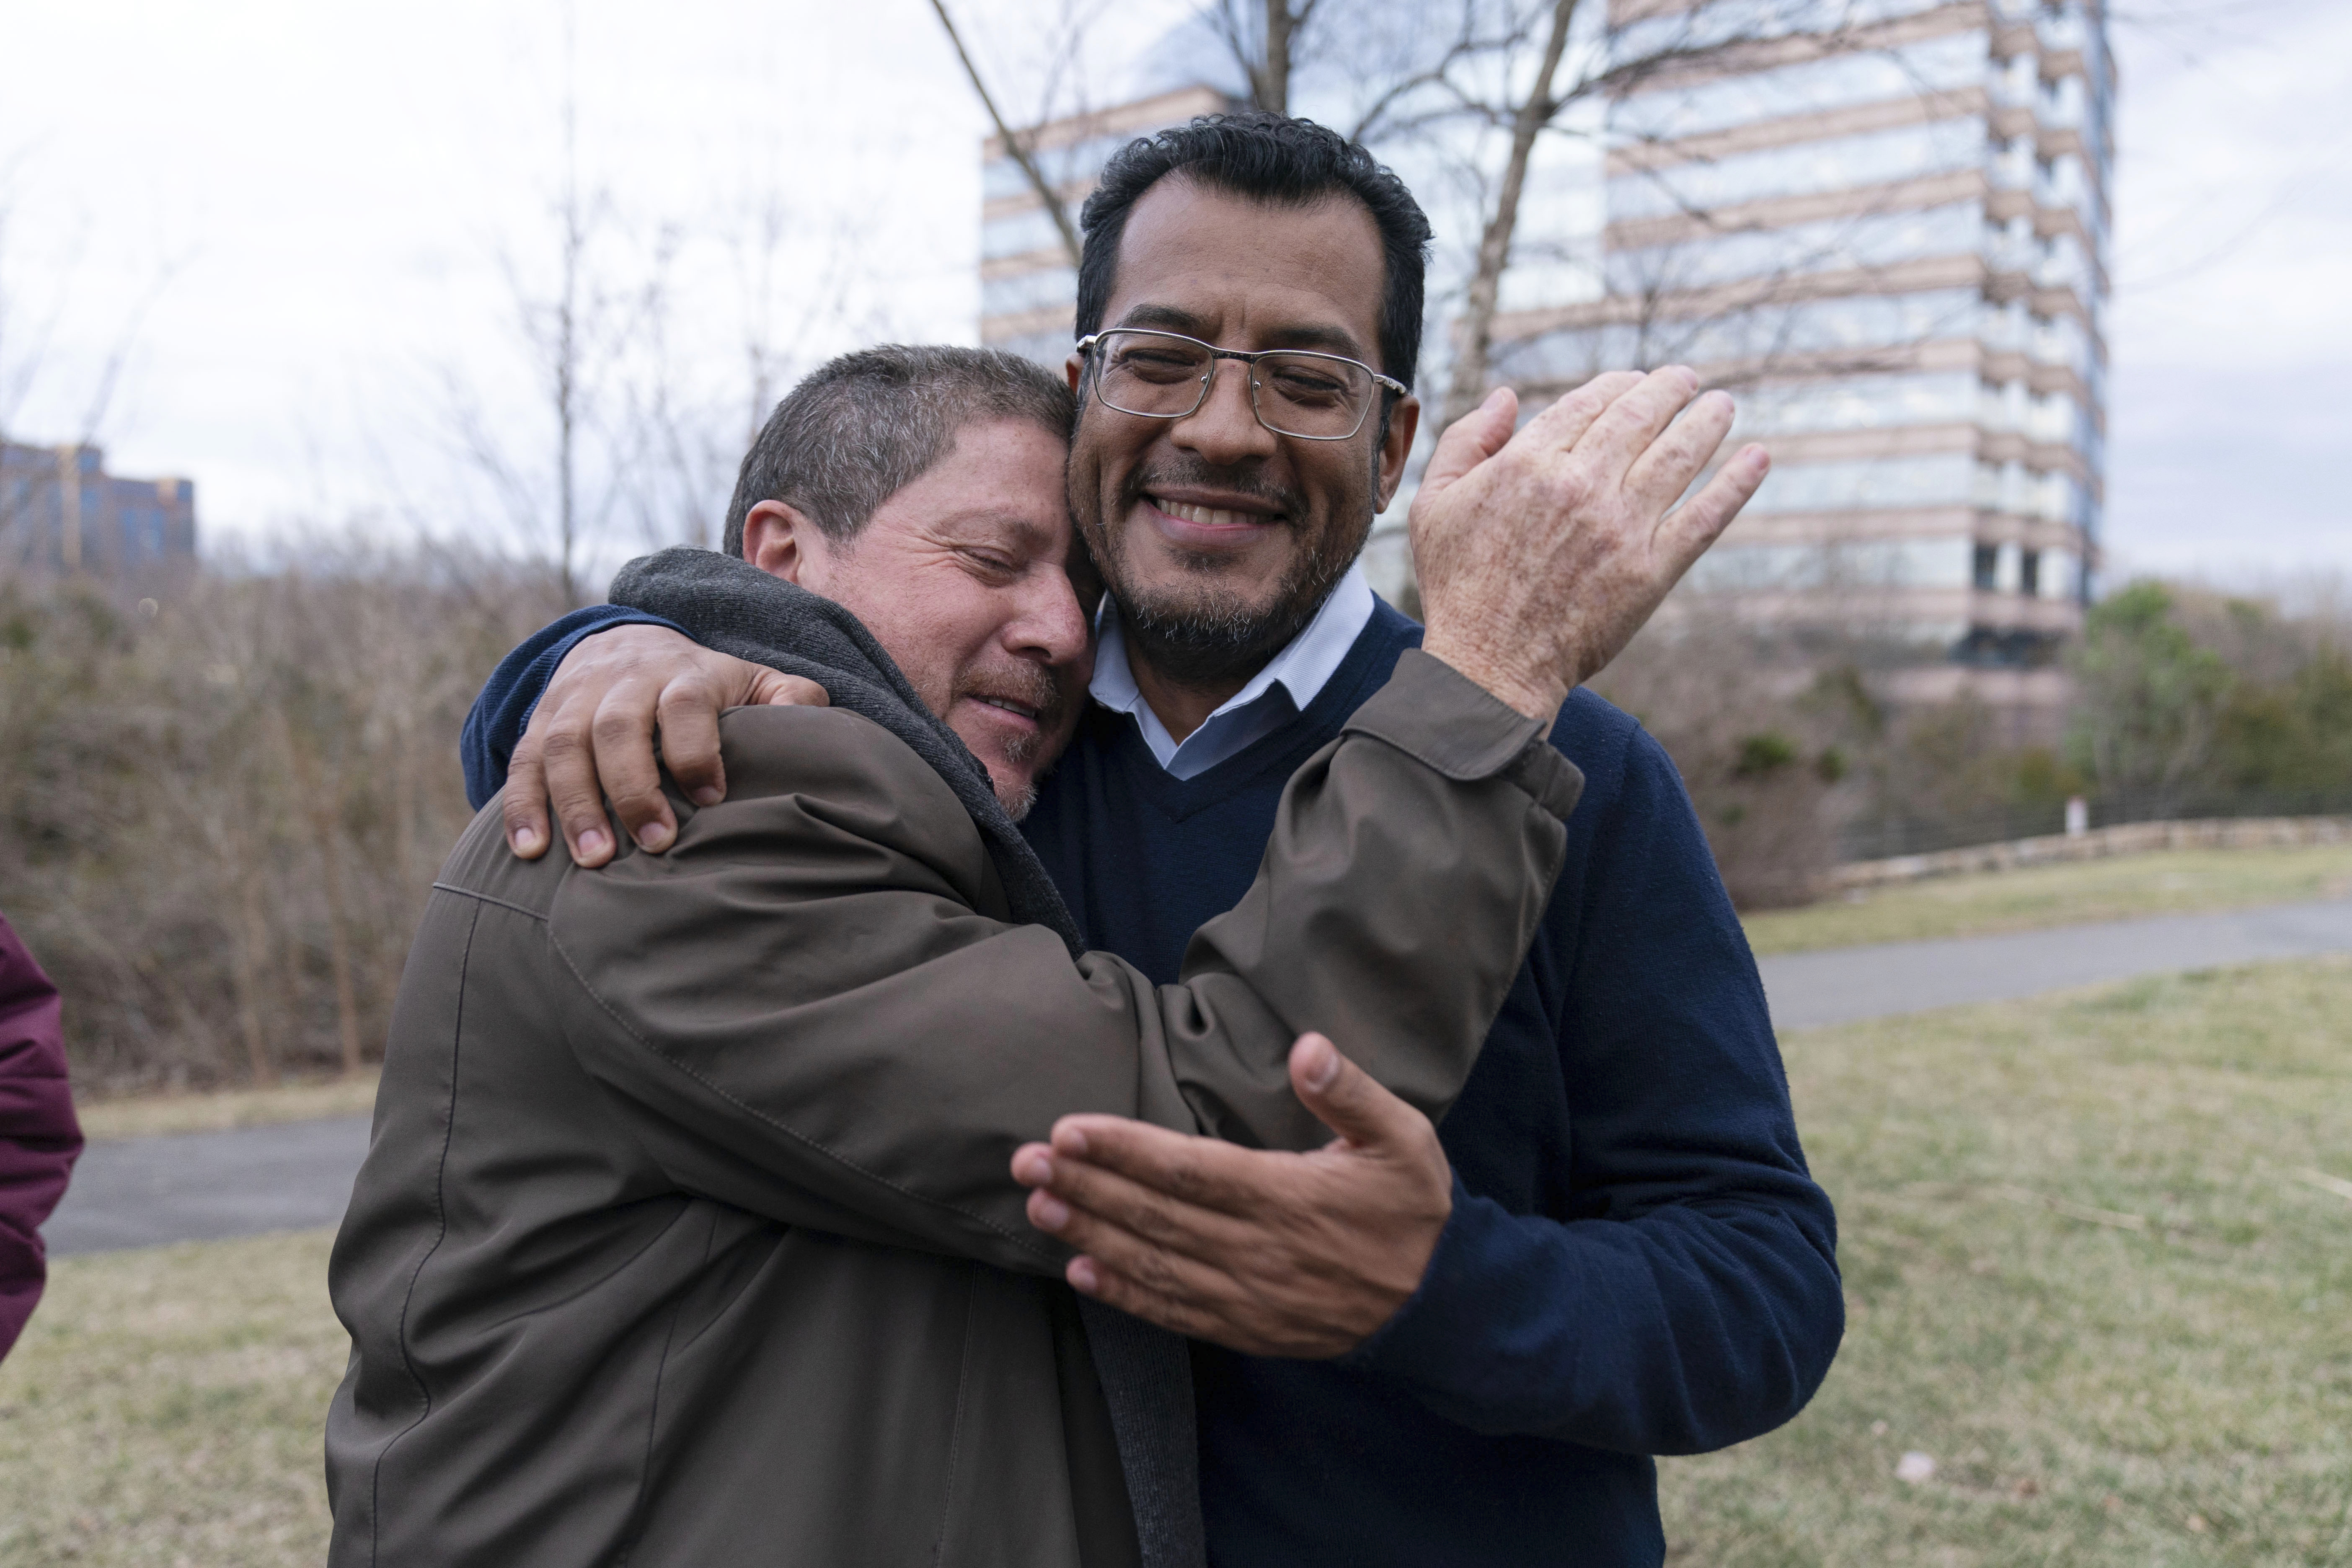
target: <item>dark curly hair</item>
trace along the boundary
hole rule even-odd
[[[1404,184],[1361,146],[1311,121],[1253,110],[1205,116],[1129,143],[1109,158],[1082,210],[1083,250],[1078,274],[1076,331],[1081,338],[1099,331],[1115,284],[1118,255],[1126,222],[1136,201],[1161,177],[1180,173],[1209,188],[1269,205],[1302,206],[1344,192],[1367,207],[1382,238],[1386,285],[1380,326],[1380,370],[1408,386],[1413,385],[1423,328],[1425,267],[1433,229]]]

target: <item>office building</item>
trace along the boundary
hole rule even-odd
[[[982,339],[984,345],[1020,353],[1059,371],[1075,340],[1076,269],[1062,237],[1030,180],[996,136],[983,143],[982,257]],[[1056,189],[1073,225],[1104,161],[1125,142],[1231,106],[1230,99],[1213,89],[1192,85],[1098,111],[1051,121],[1038,129],[1031,154],[1045,177]]]
[[[141,582],[165,577],[194,566],[195,548],[194,484],[185,479],[140,479],[108,474],[101,448],[88,445],[37,447],[0,442],[0,569],[72,574],[86,574],[118,581]]]
[[[2079,625],[2099,564],[2115,73],[2096,0],[1822,5],[1850,25],[1748,42],[1641,77],[1612,104],[1600,281],[1591,297],[1511,311],[1496,323],[1498,373],[1536,398],[1555,394],[1602,367],[1685,362],[1742,399],[1737,439],[1763,439],[1776,457],[1767,485],[1678,596],[1682,610],[1828,630],[1882,649],[1896,696],[1937,700],[1969,690],[2040,729],[2064,695],[2053,656]],[[1630,59],[1705,34],[1723,10],[1674,0],[1612,0],[1613,48]]]
[[[1605,48],[1616,63],[1653,60],[1584,122],[1605,153],[1565,136],[1541,145],[1495,327],[1494,372],[1536,405],[1603,369],[1684,362],[1741,398],[1737,440],[1763,439],[1775,452],[1774,474],[1668,611],[1829,634],[1875,659],[1897,699],[1944,700],[1966,690],[2044,730],[2065,695],[2055,658],[2081,622],[2100,558],[2115,70],[2098,0],[1611,0]],[[983,340],[1058,365],[1068,349],[1075,278],[1057,235],[1018,167],[990,142],[983,232]],[[1038,155],[1076,211],[1103,158],[1125,138],[1225,104],[1223,94],[1197,87],[1045,127]],[[1366,563],[1383,593],[1402,593],[1410,562],[1402,530],[1410,489],[1377,526]],[[1420,384],[1433,407],[1444,395],[1450,323],[1433,320]],[[1381,148],[1409,179],[1444,196],[1419,148]],[[1476,217],[1433,205],[1433,216],[1456,228]],[[1432,300],[1450,296],[1443,254]]]

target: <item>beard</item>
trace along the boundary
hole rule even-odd
[[[1070,702],[1061,684],[1044,668],[1024,661],[1003,668],[969,676],[958,691],[961,697],[989,696],[1018,702],[1035,710],[1037,728],[1031,733],[1004,738],[999,744],[1004,761],[1026,771],[1062,736]],[[1018,784],[988,772],[992,790],[1016,824],[1034,806],[1038,782],[1051,766],[1026,772]]]
[[[1335,516],[1361,515],[1361,526],[1350,529],[1338,522],[1313,540],[1298,538],[1303,500],[1295,493],[1197,462],[1161,466],[1135,475],[1125,487],[1118,515],[1126,518],[1141,497],[1157,486],[1190,483],[1242,491],[1277,509],[1299,546],[1267,603],[1253,604],[1250,596],[1216,580],[1228,564],[1213,557],[1179,555],[1179,563],[1196,582],[1150,588],[1135,584],[1103,518],[1091,519],[1082,530],[1119,614],[1123,633],[1140,658],[1163,678],[1182,687],[1213,688],[1253,676],[1307,626],[1360,553],[1373,521],[1369,496],[1336,498]]]

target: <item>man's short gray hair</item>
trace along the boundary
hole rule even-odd
[[[762,500],[781,500],[805,514],[835,542],[851,540],[888,497],[926,472],[949,451],[960,428],[975,421],[1025,418],[1066,441],[1075,424],[1076,403],[1065,381],[1033,362],[999,351],[953,346],[893,344],[841,355],[804,378],[776,407],[743,461],[725,521],[724,550],[741,558],[747,513]]]

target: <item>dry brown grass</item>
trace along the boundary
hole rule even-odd
[[[319,1232],[62,1259],[54,1265],[47,1295],[0,1373],[0,1563],[14,1568],[57,1564],[287,1568],[322,1562],[327,1538],[321,1447],[325,1405],[343,1369],[349,1343],[326,1302],[327,1233]]]
[[[85,1136],[93,1140],[124,1139],[170,1133],[215,1131],[322,1118],[369,1114],[373,1110],[379,1074],[373,1068],[351,1077],[284,1083],[273,1088],[234,1089],[205,1093],[168,1093],[78,1102],[77,1110]]]
[[[2235,909],[2276,902],[2342,897],[2352,892],[2352,846],[2179,851],[1937,879],[1880,889],[1801,909],[1750,912],[1743,920],[1752,948],[1761,955],[1874,942],[1991,934],[2152,915]]]
[[[1793,1036],[1784,1043],[1801,1129],[1816,1172],[1838,1203],[1851,1326],[1839,1360],[1813,1405],[1786,1429],[1723,1454],[1661,1466],[1674,1562],[1719,1568],[1843,1565],[2312,1565],[2352,1563],[2352,962],[2283,964],[2128,983],[2067,998],[1978,1007]],[[1910,1450],[1937,1460],[1933,1479],[1909,1485],[1894,1469]]]
[[[1720,1568],[1880,1568],[1885,1565],[2278,1568],[2352,1562],[2352,963],[2309,962],[2124,984],[2084,994],[1794,1035],[1785,1044],[1800,1119],[1816,1171],[1838,1202],[1851,1319],[1846,1344],[1820,1396],[1789,1428],[1731,1451],[1660,1467],[1674,1563]],[[27,1335],[0,1373],[0,1564],[316,1563],[325,1534],[319,1432],[346,1349],[323,1295],[327,1237],[311,1234],[63,1260]],[[1912,1449],[1935,1457],[1934,1479],[1909,1485],[1893,1471]]]

